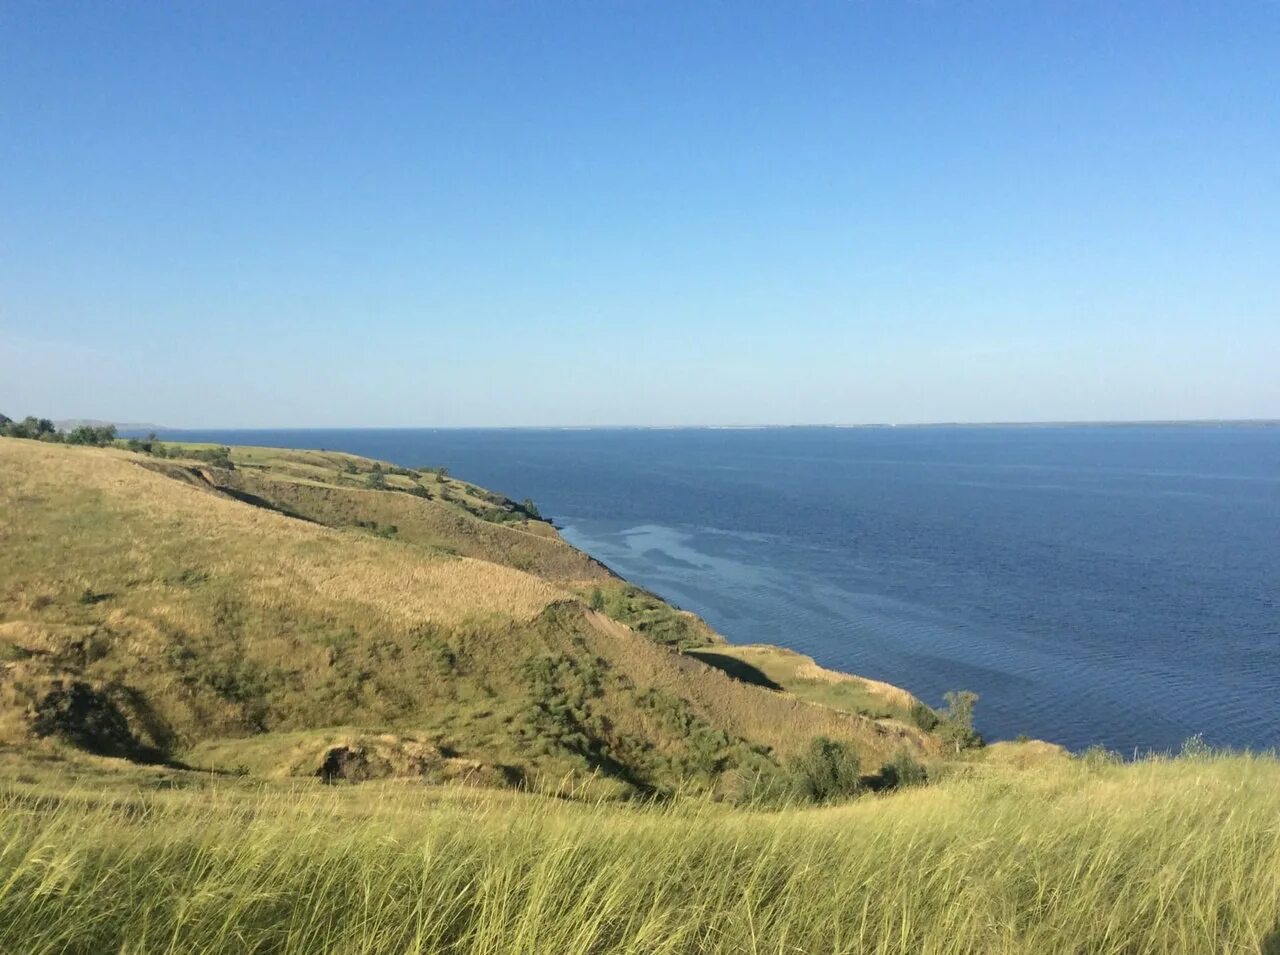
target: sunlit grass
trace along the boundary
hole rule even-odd
[[[643,808],[576,804],[535,797],[399,786],[288,790],[207,786],[192,792],[72,792],[59,796],[39,785],[10,785],[0,796],[0,950],[30,952],[656,952],[1135,953],[1275,951],[1280,902],[1280,766],[1271,758],[1220,757],[1111,766],[1059,760],[1034,770],[980,769],[934,786],[833,808],[751,814],[696,800]]]

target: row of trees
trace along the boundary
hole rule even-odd
[[[16,421],[0,413],[0,436],[82,445],[104,446],[113,443],[118,435],[115,425],[96,426],[82,425],[67,432],[60,431],[50,419],[28,416],[20,421]]]

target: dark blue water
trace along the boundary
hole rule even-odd
[[[445,464],[456,475],[518,498],[532,497],[572,541],[627,577],[700,614],[735,642],[775,642],[812,655],[823,664],[898,683],[935,702],[950,688],[979,692],[978,725],[990,737],[1037,736],[1078,748],[1096,741],[1123,751],[1174,748],[1194,732],[1221,746],[1280,746],[1280,427],[1242,425],[748,430],[418,430],[186,432],[178,436],[234,443],[348,450],[408,466]]]

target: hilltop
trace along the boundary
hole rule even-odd
[[[268,778],[366,779],[395,776],[541,789],[587,780],[596,796],[699,790],[734,799],[794,790],[796,768],[818,744],[832,761],[855,766],[859,786],[893,782],[893,762],[920,772],[955,752],[936,713],[899,688],[819,669],[812,661],[776,648],[732,647],[702,621],[629,584],[562,540],[531,502],[517,503],[435,469],[411,469],[342,453],[132,441],[100,448],[0,439],[0,707],[0,745],[26,752],[80,753]]]

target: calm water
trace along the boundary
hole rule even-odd
[[[991,738],[1030,734],[1078,748],[1097,741],[1122,750],[1174,747],[1197,731],[1217,745],[1280,746],[1280,426],[1097,427],[700,430],[417,430],[184,432],[179,435],[234,443],[348,450],[409,466],[444,463],[458,476],[519,498],[532,497],[573,542],[627,577],[700,614],[735,642],[775,642],[812,655],[823,664],[896,682],[935,702],[950,688],[979,691],[978,725]]]

